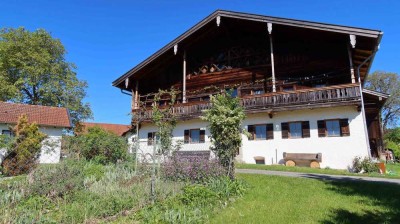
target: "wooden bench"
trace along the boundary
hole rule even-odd
[[[283,158],[285,161],[286,166],[296,166],[296,163],[309,163],[309,166],[313,168],[320,168],[320,162],[322,162],[322,153],[288,153],[284,152],[283,154]]]

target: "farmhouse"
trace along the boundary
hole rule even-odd
[[[122,92],[132,96],[133,125],[139,126],[140,148],[144,151],[151,150],[154,136],[158,129],[149,122],[152,116],[151,106],[154,102],[154,94],[160,89],[168,89],[172,87],[179,90],[178,102],[171,111],[180,119],[173,133],[174,139],[183,141],[182,151],[194,152],[208,150],[210,145],[207,123],[199,119],[202,112],[212,106],[209,101],[211,95],[231,90],[230,94],[240,99],[241,104],[245,109],[247,117],[242,126],[251,134],[250,138],[243,135],[243,144],[236,159],[246,163],[278,164],[297,165],[303,163],[314,166],[346,169],[355,156],[378,157],[382,150],[382,134],[379,113],[388,95],[363,89],[364,84],[383,35],[382,31],[368,29],[226,11],[217,10],[113,82],[113,86],[120,88]],[[160,105],[168,104],[169,98],[161,98]],[[139,113],[141,105],[147,106],[147,111]]]
[[[17,123],[19,117],[25,114],[28,118],[28,122],[32,123],[34,122],[39,125],[39,130],[48,136],[45,141],[48,143],[43,145],[39,159],[39,163],[58,163],[60,159],[61,147],[61,139],[65,129],[71,128],[71,123],[68,110],[66,108],[32,105],[11,103],[5,102],[0,102],[0,133],[4,135],[13,135],[11,128]],[[5,150],[0,150],[0,163],[4,158],[5,154]]]

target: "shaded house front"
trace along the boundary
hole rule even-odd
[[[37,123],[39,127],[39,130],[48,136],[45,140],[48,144],[43,145],[39,159],[39,163],[57,163],[60,161],[61,145],[61,140],[65,130],[72,127],[68,109],[59,107],[54,107],[34,105],[20,104],[4,102],[0,102],[0,134],[13,136],[12,129],[16,124],[20,116],[27,115],[29,123]],[[6,153],[4,150],[0,150],[0,162],[2,161]]]
[[[307,165],[314,161],[308,154],[320,157],[315,159],[321,167],[346,168],[355,156],[378,156],[382,149],[382,136],[378,114],[388,95],[365,90],[363,86],[382,37],[382,32],[377,30],[336,25],[251,14],[218,10],[210,15],[113,82],[114,86],[121,89],[124,93],[132,95],[133,126],[139,126],[139,138],[140,142],[148,141],[140,149],[151,146],[157,128],[151,124],[151,106],[154,102],[154,94],[160,89],[176,88],[180,92],[177,102],[172,111],[180,120],[173,134],[175,140],[182,140],[184,144],[181,150],[189,152],[209,150],[209,133],[206,122],[199,119],[203,111],[211,107],[210,96],[230,90],[233,96],[238,97],[247,114],[243,127],[251,133],[250,139],[243,135],[243,145],[236,159],[249,163],[280,164],[287,162],[287,155],[294,154],[304,157]],[[160,101],[161,106],[166,105],[170,99],[166,96]],[[143,112],[139,105],[148,109]]]

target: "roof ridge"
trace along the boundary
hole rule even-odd
[[[68,109],[65,107],[49,106],[44,105],[30,104],[18,103],[10,102],[0,101],[0,104],[4,103],[2,104],[18,105],[33,107],[44,107],[51,108],[64,109]]]

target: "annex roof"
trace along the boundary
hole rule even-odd
[[[16,124],[20,116],[24,114],[28,115],[28,121],[37,123],[40,126],[48,126],[68,128],[72,127],[68,109],[61,107],[55,107],[35,105],[21,104],[5,102],[0,102],[0,123],[12,124]]]
[[[103,123],[99,123],[83,122],[82,124],[84,127],[85,132],[88,128],[93,127],[99,127],[106,130],[111,132],[119,136],[121,136],[130,130],[131,126],[130,125],[118,124]]]

